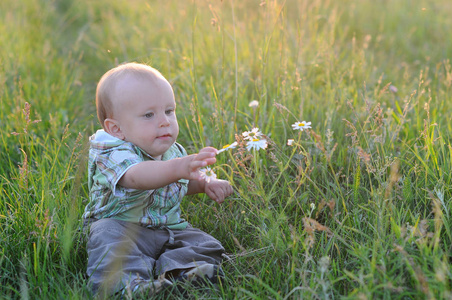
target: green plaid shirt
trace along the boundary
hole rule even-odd
[[[150,190],[129,189],[121,186],[117,183],[130,167],[143,161],[154,160],[150,155],[131,143],[120,140],[110,135],[103,130],[98,130],[90,139],[90,146],[88,168],[88,182],[90,201],[86,207],[82,218],[112,218],[137,223],[147,227],[157,227],[166,226],[172,229],[183,229],[187,226],[187,222],[180,218],[180,203],[188,188],[188,180],[182,179],[161,188]],[[185,149],[176,142],[161,156],[163,161],[185,156],[187,155]]]

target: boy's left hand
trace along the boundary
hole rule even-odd
[[[205,182],[205,193],[213,200],[220,204],[224,201],[224,199],[233,193],[233,189],[229,182],[225,180],[215,179],[214,179],[209,182]]]

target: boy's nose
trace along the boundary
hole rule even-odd
[[[160,121],[160,127],[165,127],[170,125],[169,118],[165,113],[161,118]]]

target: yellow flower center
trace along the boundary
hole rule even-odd
[[[223,146],[223,149],[227,149],[226,148],[230,147],[230,144],[226,144],[228,145]]]
[[[254,139],[251,141],[255,142],[259,141],[259,139]]]

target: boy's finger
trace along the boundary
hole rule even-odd
[[[206,167],[206,166],[214,164],[216,161],[216,159],[214,157],[213,159],[209,159],[198,161],[192,161],[190,167],[191,172],[194,172],[200,169],[201,168]]]
[[[218,150],[212,147],[206,147],[202,149],[201,149],[199,153],[199,154],[204,153],[214,153],[216,155],[218,151]]]
[[[195,160],[203,160],[211,158],[213,158],[217,155],[216,154],[215,152],[200,152],[200,153],[196,155]]]
[[[201,167],[203,167],[205,166],[214,164],[216,162],[216,158],[214,157],[199,157],[199,158],[192,162],[198,164],[196,165],[203,164],[199,166]]]
[[[200,161],[196,161],[192,162],[192,165],[191,166],[193,170],[198,169],[204,167],[208,165],[208,162],[204,160]]]
[[[205,147],[202,149],[201,150],[215,151],[219,151],[215,148],[210,146],[206,147]]]

